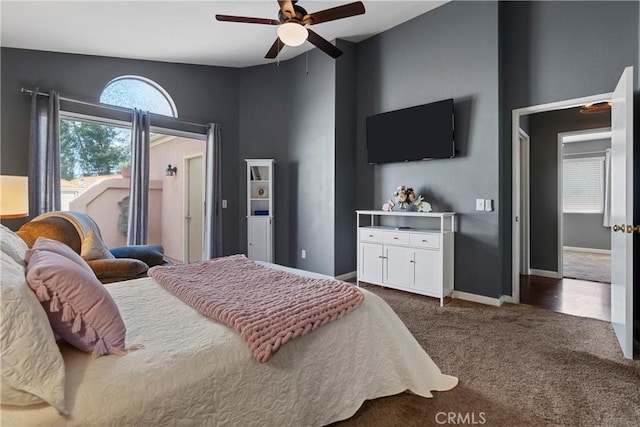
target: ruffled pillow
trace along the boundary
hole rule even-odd
[[[122,354],[125,350],[125,339],[126,329],[117,307],[111,296],[90,269],[57,253],[38,249],[34,247],[28,251],[27,282],[38,298],[47,313],[52,328],[60,337],[78,349],[98,356],[110,354]]]
[[[64,362],[45,312],[25,281],[24,268],[3,252],[1,257],[0,310],[0,341],[2,372],[0,404],[5,405],[14,405],[23,406],[47,402],[57,409],[60,413],[66,414],[65,399],[65,371]]]
[[[32,254],[37,250],[42,250],[58,254],[74,262],[89,272],[94,272],[83,258],[79,255],[70,247],[64,243],[56,240],[43,237],[38,237],[34,243],[31,249],[26,252],[25,257],[26,262],[28,263]]]

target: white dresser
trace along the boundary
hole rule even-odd
[[[357,210],[358,251],[357,284],[365,282],[438,298],[442,307],[444,298],[452,293],[454,288],[454,250],[455,212],[432,213],[369,211]],[[408,217],[421,218],[419,227],[406,228],[380,224],[383,217]]]

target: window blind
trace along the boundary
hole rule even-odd
[[[563,160],[563,213],[603,213],[604,203],[604,157],[591,157],[589,158],[567,159]]]

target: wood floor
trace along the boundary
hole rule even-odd
[[[524,276],[520,275],[520,302],[562,313],[608,321],[611,317],[610,294],[610,284],[572,279],[556,279],[537,276]]]

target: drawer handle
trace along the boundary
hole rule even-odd
[[[373,238],[374,236],[375,235],[371,235],[370,233],[369,237]]]
[[[399,238],[397,237],[392,238],[395,240],[399,240]]]
[[[415,261],[413,260],[408,261],[411,263],[415,263]]]
[[[428,243],[428,240],[424,240],[423,238],[422,242],[427,243]]]
[[[378,258],[382,259],[386,259],[388,257],[382,256],[378,256]]]

